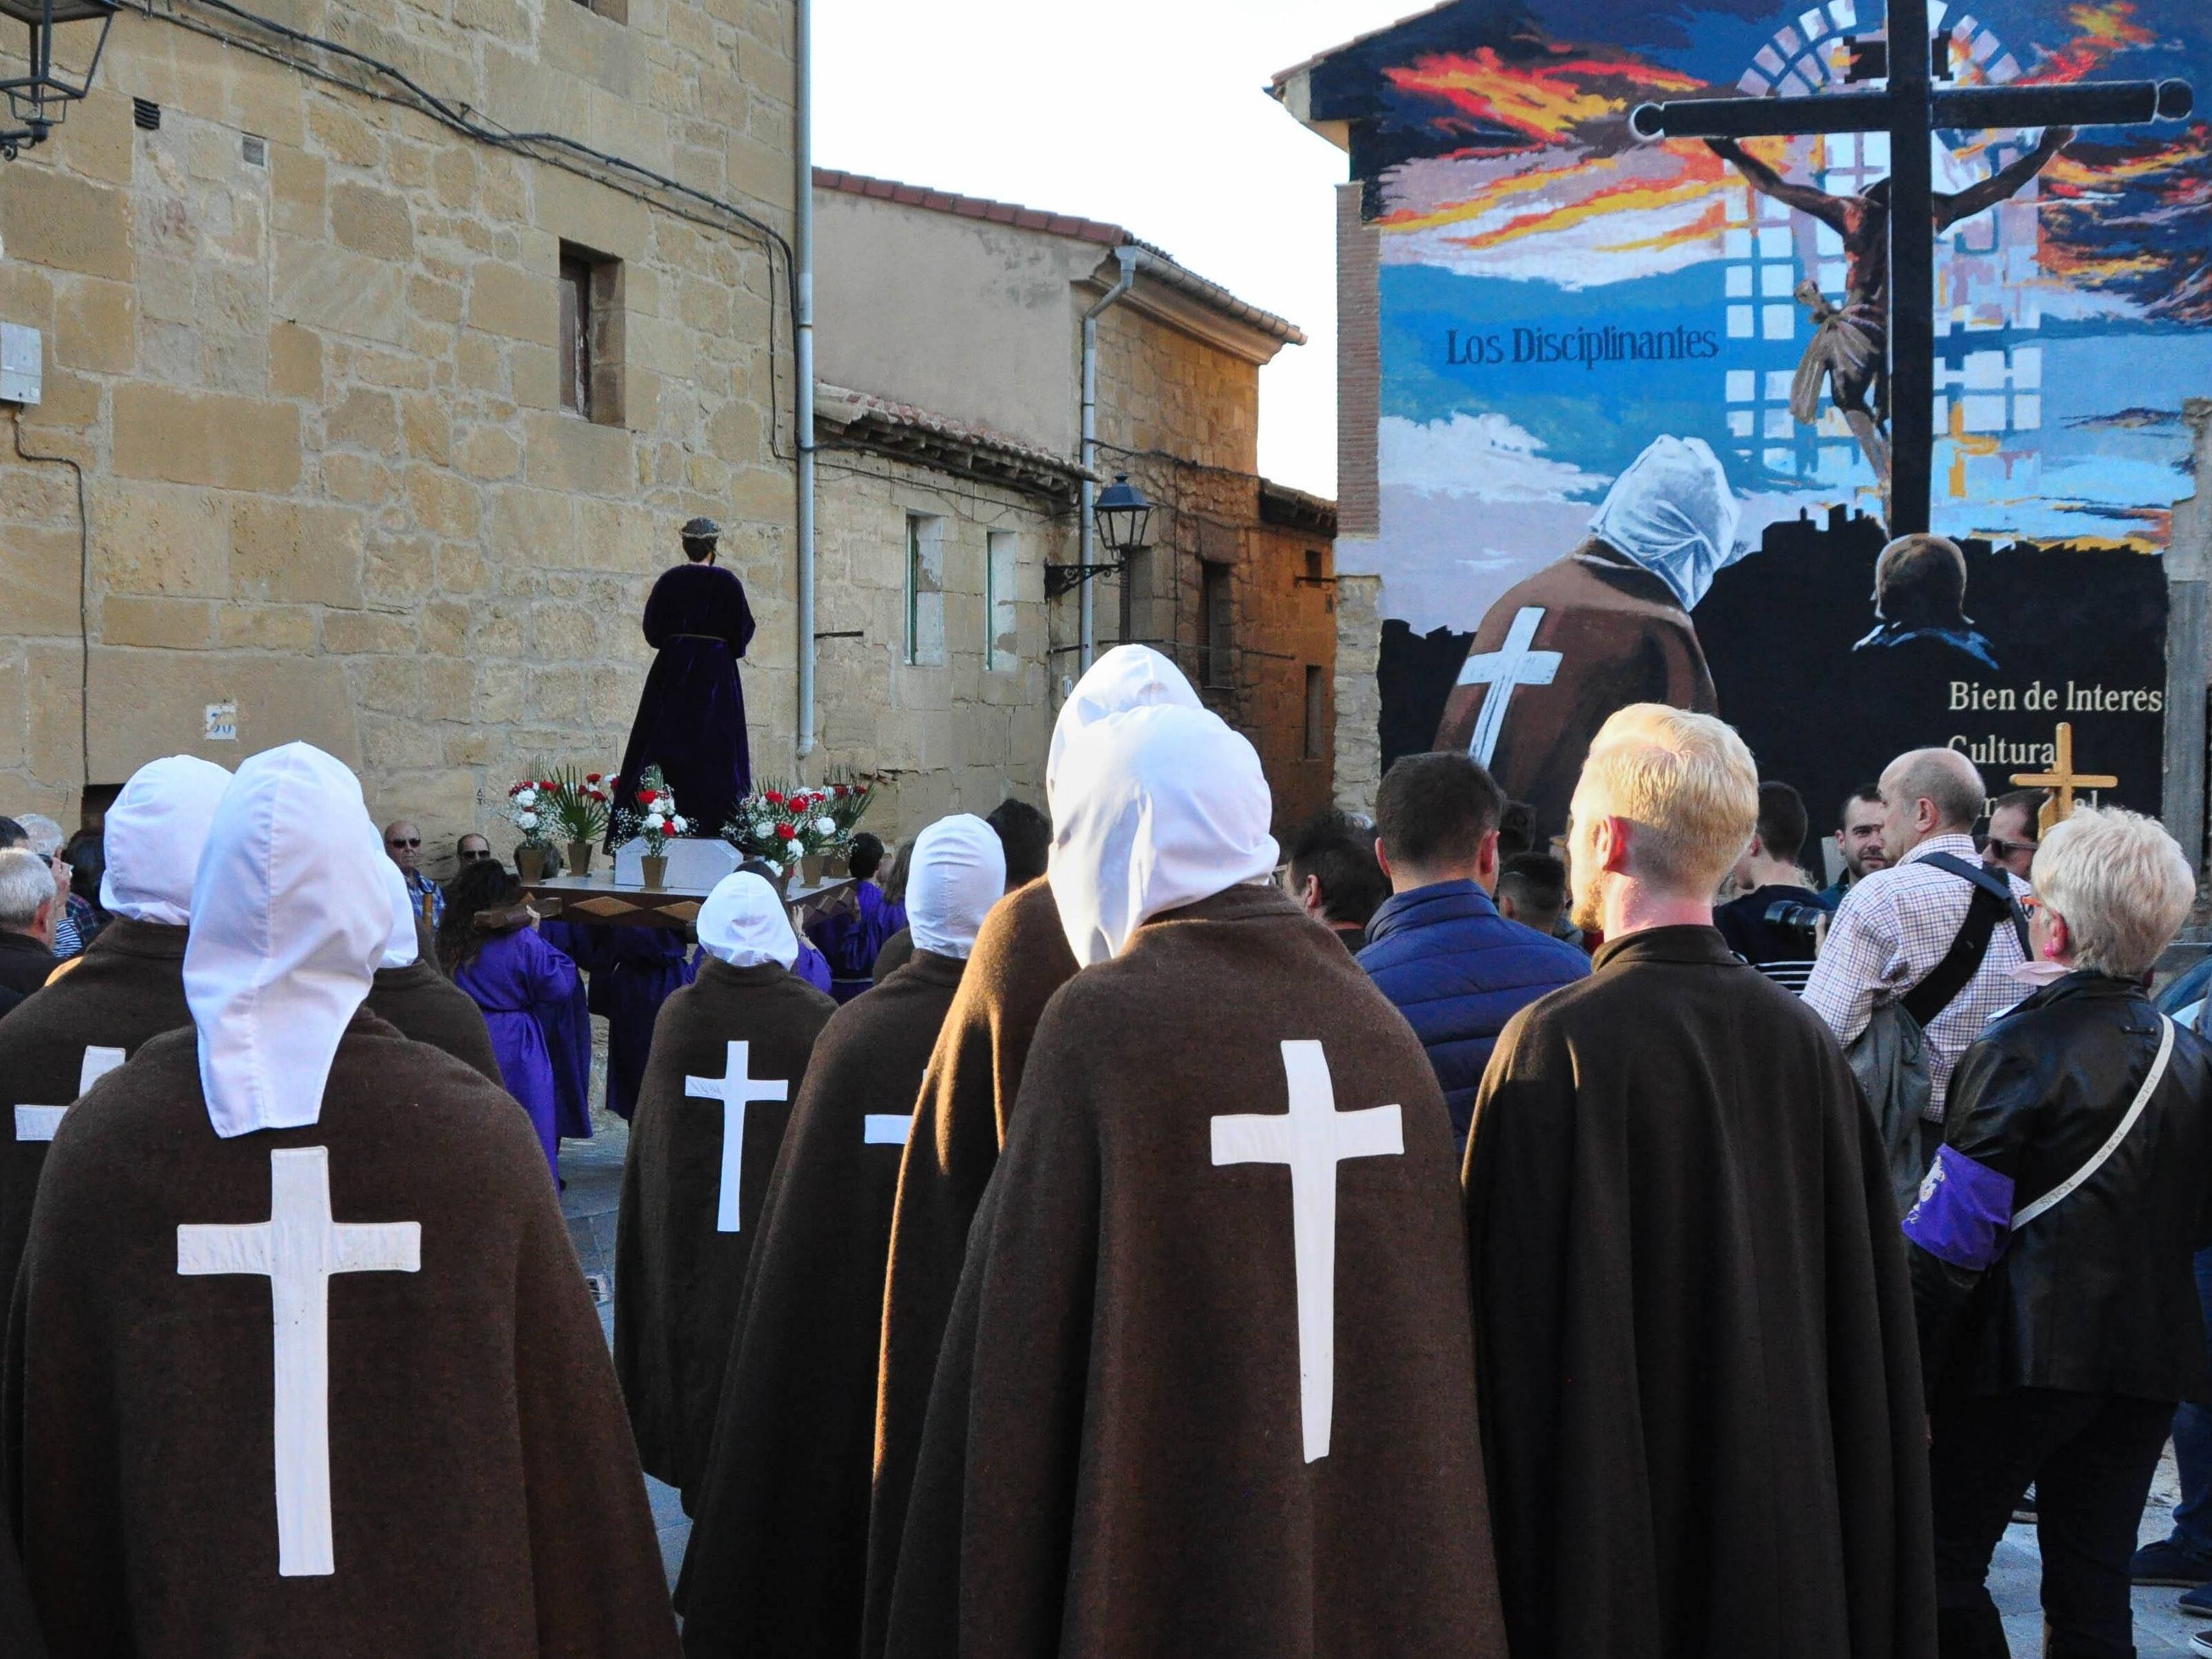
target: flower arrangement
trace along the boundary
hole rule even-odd
[[[550,846],[553,827],[543,798],[549,786],[532,778],[511,786],[503,815],[523,835],[523,847],[538,850]]]
[[[618,839],[638,838],[644,842],[646,857],[663,857],[669,842],[689,833],[690,823],[677,812],[675,801],[658,767],[647,767],[641,779],[631,804],[615,810],[613,820]]]
[[[612,802],[604,775],[597,772],[583,773],[572,765],[547,769],[542,780],[534,785],[538,814],[560,839],[570,844],[597,842],[608,832]]]
[[[872,785],[849,780],[809,787],[763,786],[741,802],[722,833],[744,855],[763,860],[781,872],[795,860],[837,854],[849,844],[853,830],[869,804]]]

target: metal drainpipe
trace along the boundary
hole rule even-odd
[[[1134,283],[1142,252],[1133,245],[1125,244],[1114,250],[1122,270],[1117,283],[1085,314],[1082,321],[1081,461],[1085,474],[1080,484],[1079,565],[1086,572],[1079,586],[1079,665],[1084,672],[1091,666],[1095,654],[1095,611],[1093,586],[1087,568],[1094,562],[1097,425],[1097,318],[1128,294]]]
[[[797,457],[797,625],[799,635],[796,755],[804,759],[816,748],[816,538],[817,499],[814,344],[814,213],[811,176],[811,0],[796,0],[794,24],[794,142],[797,184],[793,246]]]

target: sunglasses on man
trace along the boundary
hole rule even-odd
[[[420,838],[404,838],[394,837],[387,839],[387,846],[396,849],[402,848],[413,849],[419,848],[422,844]]]
[[[1984,836],[1976,837],[1978,850],[1987,851],[2002,860],[2021,853],[2033,854],[2039,847],[2039,841],[2017,840]]]
[[[461,863],[489,860],[494,855],[489,848],[464,848],[459,850],[458,857]]]

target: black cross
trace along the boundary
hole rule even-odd
[[[1641,106],[1631,115],[1632,129],[1639,138],[1725,138],[1886,132],[1891,139],[1889,375],[1892,442],[1890,527],[1895,536],[1929,529],[1935,431],[1934,295],[1936,235],[1929,138],[1937,131],[2139,124],[2187,117],[2194,103],[2185,82],[2092,82],[2041,88],[1948,88],[1935,84],[1939,73],[1948,77],[1950,37],[1931,39],[1929,0],[1888,0],[1887,90],[1803,96],[1691,100]],[[1931,41],[1928,50],[1900,50],[1898,42]]]

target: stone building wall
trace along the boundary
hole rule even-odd
[[[1099,579],[1096,623],[1100,649],[1126,639],[1151,645],[1176,660],[1212,708],[1255,743],[1271,785],[1279,826],[1286,826],[1330,805],[1335,744],[1336,641],[1328,578],[1333,574],[1332,537],[1261,522],[1257,471],[1258,364],[1231,349],[1136,311],[1116,307],[1100,321],[1100,475],[1127,472],[1156,506],[1151,550],[1122,577]],[[1206,562],[1230,568],[1233,647],[1227,663],[1208,662],[1203,595]],[[1317,669],[1322,684],[1321,751],[1308,755],[1306,670]],[[1054,619],[1054,642],[1072,645],[1079,635],[1074,599]]]
[[[637,621],[651,577],[677,559],[674,526],[697,512],[724,521],[726,560],[745,579],[761,626],[744,677],[755,750],[766,768],[789,763],[793,702],[792,392],[787,278],[769,239],[696,197],[609,186],[599,162],[484,143],[416,109],[334,82],[394,94],[396,83],[262,37],[297,66],[129,11],[118,17],[93,94],[48,144],[0,170],[0,319],[40,328],[47,344],[44,403],[23,412],[22,447],[82,464],[89,507],[79,639],[79,516],[69,468],[0,457],[0,807],[73,814],[80,786],[116,782],[154,755],[186,750],[225,763],[295,737],[316,741],[361,769],[373,812],[413,816],[441,850],[537,755],[608,763],[618,757],[647,660]],[[791,222],[789,6],[785,0],[631,0],[623,23],[567,0],[262,0],[294,26],[331,32],[511,131],[554,130],[738,207],[782,236]],[[594,278],[601,355],[620,357],[619,395],[588,420],[560,407],[556,274],[564,244],[621,265]],[[209,706],[234,703],[236,741],[208,739]],[[133,127],[133,97],[161,105],[158,131]],[[248,26],[186,6],[183,13],[242,36]]]
[[[1042,769],[1056,699],[1051,694],[1043,566],[1073,557],[1074,509],[1036,495],[878,453],[824,448],[818,463],[817,632],[860,636],[822,638],[816,672],[822,744],[809,775],[842,767],[878,777],[878,793],[864,827],[895,843],[951,811],[986,814],[1010,795],[1043,806]],[[909,516],[934,522],[935,603],[942,624],[922,662],[907,661],[906,552]],[[991,533],[1012,535],[1014,627],[997,638],[1002,666],[994,667],[985,595]]]

